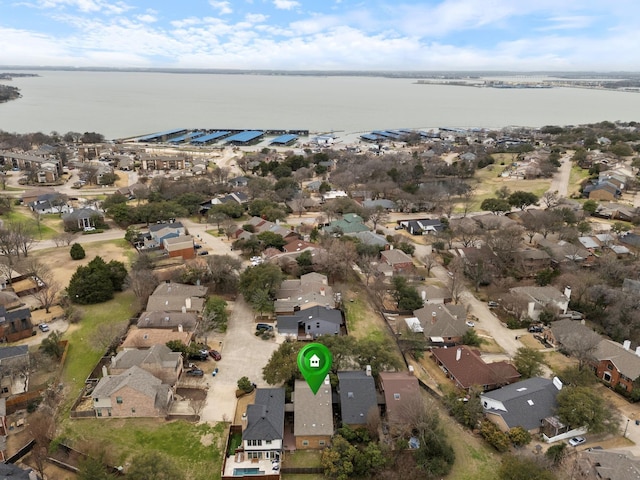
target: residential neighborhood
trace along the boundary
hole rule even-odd
[[[260,148],[240,140],[221,148],[193,144],[187,130],[168,131],[153,139],[59,144],[53,149],[20,151],[7,140],[0,148],[6,188],[0,192],[0,385],[4,402],[2,454],[50,478],[64,478],[60,464],[73,463],[76,473],[90,458],[107,471],[124,471],[137,461],[138,439],[180,434],[193,443],[199,459],[157,448],[168,462],[194,478],[285,478],[300,474],[310,478],[450,478],[489,466],[467,452],[542,464],[558,478],[627,478],[623,476],[589,476],[618,456],[632,469],[640,463],[640,322],[637,236],[640,219],[636,150],[640,137],[635,125],[607,122],[575,128],[523,129],[519,131],[376,131],[358,138],[353,146],[296,144]],[[297,353],[310,342],[327,346],[334,359],[316,394],[297,369]],[[111,442],[116,418],[124,441],[108,456],[95,453]],[[592,136],[618,139],[591,145]],[[384,155],[368,150],[372,141]],[[47,425],[43,434],[33,424]]]

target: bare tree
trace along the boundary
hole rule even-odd
[[[199,397],[195,398],[190,398],[188,402],[189,404],[190,409],[192,410],[193,414],[199,418],[206,404],[206,397]]]
[[[142,269],[132,269],[129,273],[127,283],[134,293],[141,308],[145,305],[149,297],[153,292],[159,283],[158,279],[151,269],[144,268]]]
[[[368,411],[366,417],[366,428],[369,433],[371,439],[376,439],[379,437],[379,431],[381,424],[381,420],[379,411],[377,405],[373,405]]]
[[[105,353],[110,347],[118,345],[127,332],[128,323],[125,321],[123,322],[100,324],[96,330],[91,335],[89,339],[91,345],[95,347],[95,349]]]
[[[16,251],[25,257],[27,257],[34,240],[31,228],[26,222],[11,222],[8,226],[9,229],[13,231],[13,235]]]
[[[31,457],[33,460],[35,467],[41,478],[45,478],[44,473],[48,456],[48,448],[55,431],[55,411],[43,408],[31,416],[27,429],[30,435],[36,443],[31,452]]]
[[[431,271],[434,267],[438,265],[438,261],[433,253],[430,254],[426,255],[424,255],[421,259],[421,260],[425,267],[427,271],[427,277],[431,276]]]
[[[541,199],[547,209],[557,205],[559,202],[558,191],[547,191],[542,195]]]
[[[572,333],[565,336],[561,339],[562,346],[570,355],[578,360],[579,364],[579,369],[581,370],[595,359],[595,354],[599,344],[602,339],[595,331],[589,331],[591,332],[577,333]]]
[[[365,212],[368,214],[368,218],[373,224],[373,230],[375,231],[379,223],[384,223],[388,221],[389,217],[389,213],[381,206],[377,206],[372,210]]]
[[[372,275],[374,275],[377,270],[377,255],[363,254],[358,257],[357,264],[365,278],[366,284],[368,286]]]
[[[464,290],[464,268],[460,259],[456,258],[450,263],[449,268],[450,276],[448,284],[448,289],[452,299],[455,304],[459,303],[461,295]]]

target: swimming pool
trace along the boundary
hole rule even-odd
[[[265,471],[261,471],[258,467],[254,467],[252,468],[234,468],[233,472],[233,476],[257,475],[261,475],[265,474]]]

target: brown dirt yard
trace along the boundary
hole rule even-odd
[[[80,265],[85,266],[96,256],[101,256],[106,263],[112,260],[123,261],[127,267],[129,264],[129,258],[127,254],[127,249],[123,245],[121,241],[100,241],[102,242],[88,243],[82,245],[86,253],[85,259],[79,260],[72,260],[69,253],[70,247],[60,247],[42,250],[36,250],[29,254],[41,261],[46,265],[50,267],[55,277],[61,288],[66,288],[73,274]]]

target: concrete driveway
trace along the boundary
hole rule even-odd
[[[229,302],[229,306],[232,310],[227,331],[221,346],[214,346],[221,352],[222,358],[218,363],[219,373],[214,377],[210,375],[205,380],[209,387],[206,404],[202,412],[201,421],[233,421],[236,405],[235,393],[238,379],[245,375],[259,386],[267,386],[262,377],[262,369],[278,346],[275,339],[264,340],[254,335],[255,329],[254,312],[240,295],[235,302]]]

